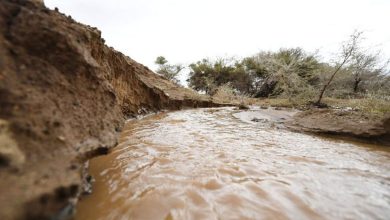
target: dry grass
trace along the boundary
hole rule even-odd
[[[324,98],[323,102],[331,107],[340,108],[351,108],[365,113],[377,115],[379,116],[390,115],[390,102],[386,100],[369,98],[359,99],[342,99],[328,98]],[[259,99],[253,98],[232,96],[228,96],[224,95],[213,99],[220,101],[223,103],[241,104],[250,105],[262,106],[267,107],[274,107],[295,108],[304,110],[308,108],[309,106],[307,101],[303,100],[301,102],[298,100],[293,100],[285,98],[273,98]]]
[[[235,95],[232,89],[228,86],[223,86],[218,89],[217,93],[213,96],[213,100],[223,103],[253,105],[268,107],[280,107],[291,108],[306,109],[309,107],[309,103],[308,99],[295,98],[291,99],[285,98],[265,98],[261,99]],[[365,113],[379,116],[390,115],[390,101],[384,99],[380,99],[373,97],[365,97],[367,98],[353,99],[348,99],[326,98],[322,99],[324,103],[331,107],[338,108],[351,108]]]
[[[233,91],[228,85],[224,85],[219,87],[218,88],[215,94],[212,96],[214,100],[224,103],[231,103],[237,101],[239,98],[235,95]]]
[[[385,115],[390,114],[390,102],[386,100],[373,98],[350,99],[341,99],[329,98],[325,98],[323,102],[333,107],[338,107],[343,108],[350,107],[352,108],[366,113],[380,115]]]
[[[331,107],[342,108],[351,108],[365,113],[378,115],[381,116],[385,115],[390,114],[390,102],[386,100],[380,99],[371,98],[353,99],[342,99],[328,98],[324,98],[323,102]],[[299,100],[283,99],[278,98],[276,99],[264,99],[254,102],[254,105],[258,105],[263,106],[263,105],[277,107],[283,107],[304,109],[308,107],[308,102],[304,100],[300,102]]]

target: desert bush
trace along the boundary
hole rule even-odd
[[[213,96],[212,95],[213,99],[214,99],[220,102],[227,103],[236,102],[239,100],[239,96],[236,95],[236,92],[235,92],[233,87],[228,83],[218,87],[215,92]]]
[[[390,114],[390,102],[387,100],[377,98],[374,96],[365,96],[367,97],[357,99],[353,98],[349,99],[344,99],[328,98],[330,97],[324,98],[324,103],[328,104],[330,106],[335,107],[344,108],[348,107],[362,112],[379,115],[379,116],[388,115]]]
[[[231,58],[220,58],[213,61],[208,59],[204,59],[195,63],[189,65],[190,70],[188,82],[190,87],[198,91],[203,91],[207,94],[212,95],[215,93],[217,88],[224,85],[228,83],[235,90],[241,93],[247,93],[251,88],[251,80],[249,76],[245,71],[243,67],[237,59]]]
[[[253,93],[255,97],[293,96],[299,93],[301,89],[308,86],[312,86],[314,84],[317,73],[320,67],[320,64],[316,57],[316,54],[310,54],[299,48],[292,48],[288,49],[281,49],[277,52],[262,52],[252,57],[244,59],[243,62],[247,67],[248,71],[255,75],[253,77],[256,86],[255,87]]]
[[[192,89],[203,92],[216,98],[227,101],[252,98],[277,98],[286,100],[293,105],[299,105],[315,101],[320,104],[322,97],[342,99],[373,99],[390,100],[390,75],[387,61],[382,61],[383,55],[375,49],[362,47],[362,32],[354,32],[347,41],[341,44],[339,52],[333,62],[321,62],[317,53],[309,53],[300,48],[283,48],[275,52],[260,52],[254,55],[242,59],[228,58],[221,58],[213,60],[205,59],[196,62],[189,65],[190,70],[188,82]]]

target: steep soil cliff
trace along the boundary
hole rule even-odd
[[[99,30],[79,23],[55,10],[46,9],[41,1],[11,0],[1,0],[0,5],[0,194],[0,219],[45,219],[55,216],[59,217],[66,216],[71,209],[70,203],[82,190],[83,179],[81,173],[83,159],[104,152],[117,144],[117,135],[121,130],[124,120],[129,117],[163,109],[179,109],[183,107],[197,107],[216,106],[208,98],[196,94],[191,91],[177,86],[155,74],[146,67],[105,45]]]

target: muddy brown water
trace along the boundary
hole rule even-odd
[[[372,145],[365,145],[339,140],[328,139],[287,131],[279,122],[293,113],[268,110],[252,110],[244,112],[228,108],[218,109],[197,109],[159,114],[128,122],[122,135],[119,146],[109,155],[96,158],[90,161],[90,172],[95,177],[94,192],[90,195],[82,198],[77,208],[76,220],[175,219],[390,219],[390,153],[388,149]]]

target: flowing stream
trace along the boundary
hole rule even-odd
[[[294,112],[254,109],[247,111],[239,111],[232,108],[188,110],[158,114],[127,122],[119,144],[109,155],[99,157],[91,160],[89,169],[95,180],[92,194],[82,198],[77,208],[76,220],[178,219],[390,219],[390,151],[382,147],[320,137],[289,131],[283,128],[282,120],[291,116]]]

